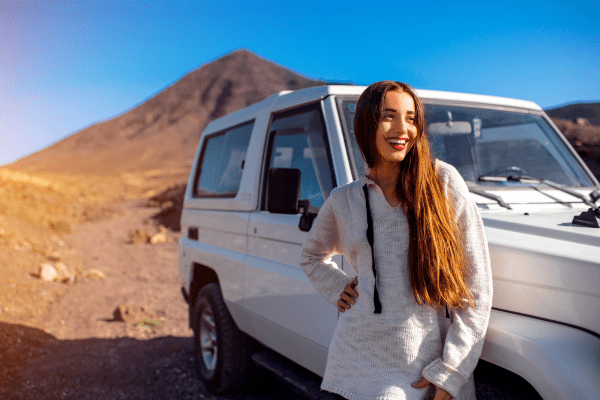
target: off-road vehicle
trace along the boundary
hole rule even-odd
[[[312,220],[333,188],[360,178],[365,167],[353,134],[353,111],[364,86],[324,86],[274,94],[265,100],[211,122],[203,132],[187,186],[181,222],[179,266],[184,296],[189,304],[190,325],[194,331],[197,367],[205,384],[216,393],[243,387],[255,362],[274,371],[295,370],[290,376],[323,376],[328,348],[339,311],[317,293],[299,266],[299,256]],[[418,90],[426,108],[427,128],[434,156],[454,166],[465,179],[484,221],[490,252],[494,286],[493,308],[481,359],[510,379],[523,379],[545,400],[597,400],[600,395],[600,237],[598,201],[600,184],[540,107],[531,102],[488,96]],[[337,256],[332,260],[351,277],[355,273],[344,257]]]

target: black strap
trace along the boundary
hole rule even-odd
[[[370,208],[369,204],[369,200],[367,184],[366,183],[363,187],[366,202],[367,220],[368,225],[366,233],[368,241],[371,247],[372,263],[372,269],[375,280],[374,291],[374,301],[375,309],[374,313],[381,314],[382,306],[379,297],[377,286],[377,274],[375,266],[374,247],[374,237],[373,222]]]

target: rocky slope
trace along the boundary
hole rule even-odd
[[[578,103],[569,104],[564,106],[547,109],[545,111],[552,119],[568,120],[575,123],[579,122],[580,125],[591,125],[600,126],[600,102]]]
[[[574,119],[576,121],[556,118],[552,118],[553,122],[561,131],[591,171],[600,182],[600,126],[596,126],[583,122],[579,116]]]

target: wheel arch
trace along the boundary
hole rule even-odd
[[[531,385],[543,399],[555,399],[565,400],[575,398],[593,400],[600,390],[600,340],[591,334],[559,324],[493,309],[485,340],[481,359],[521,377]]]
[[[193,275],[190,287],[189,316],[189,325],[191,329],[194,325],[194,309],[198,295],[201,289],[208,284],[213,283],[219,284],[219,280],[215,271],[211,268],[202,264],[194,262],[192,265]]]

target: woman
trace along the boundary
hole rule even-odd
[[[354,125],[356,138],[368,168],[361,179],[333,190],[316,218],[303,250],[300,264],[317,290],[341,311],[329,350],[327,365],[321,388],[351,400],[434,399],[475,399],[475,392],[472,374],[481,353],[491,307],[492,291],[491,273],[487,244],[481,219],[464,181],[454,167],[438,160],[431,162],[427,137],[424,131],[424,106],[410,85],[384,80],[368,86],[357,102]],[[333,254],[343,254],[358,274],[353,280],[330,261]]]

